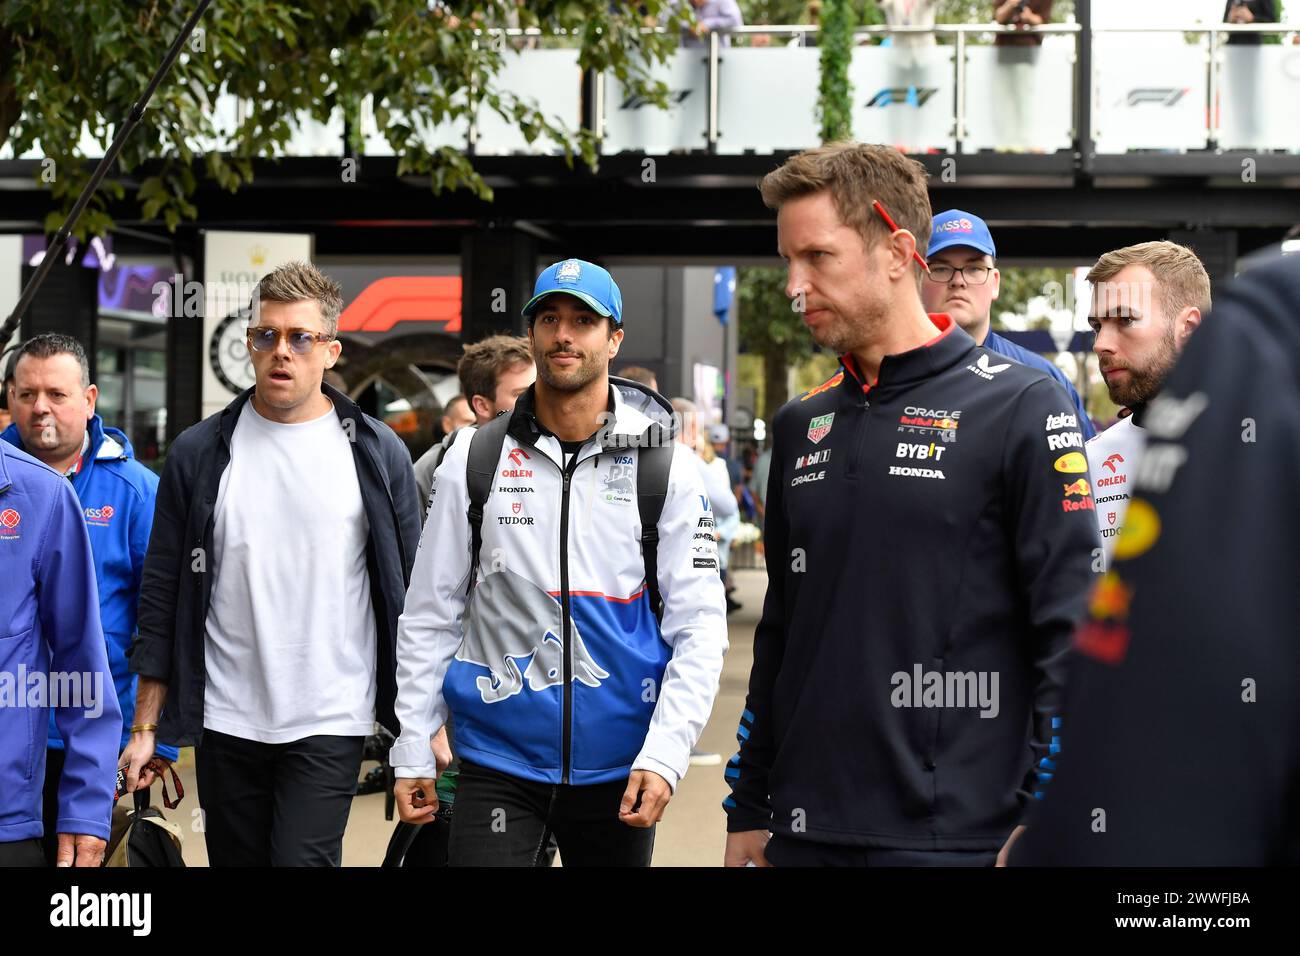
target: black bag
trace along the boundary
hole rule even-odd
[[[185,867],[181,850],[182,832],[179,824],[167,820],[159,809],[149,804],[149,789],[134,791],[134,811],[127,811],[121,807],[114,808],[110,842],[105,855],[103,867]]]

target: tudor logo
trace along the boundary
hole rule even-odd
[[[523,509],[523,506],[522,502],[513,502],[511,505],[512,512],[515,514],[520,514]]]

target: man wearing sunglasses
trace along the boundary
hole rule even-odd
[[[777,249],[788,264],[787,290],[816,343],[839,354],[842,367],[831,380],[783,406],[775,416],[765,528],[769,588],[754,639],[754,662],[738,735],[740,751],[727,765],[727,865],[992,865],[1034,796],[1037,764],[1056,749],[1061,665],[1075,622],[1083,615],[1097,535],[1082,440],[1067,396],[1046,374],[981,349],[949,314],[927,314],[920,299],[917,248],[929,239],[931,216],[924,168],[891,148],[848,143],[825,146],[793,157],[762,180],[762,199],[777,212]]]
[[[394,638],[420,532],[420,513],[409,454],[392,431],[322,380],[343,348],[336,335],[342,299],[340,286],[307,263],[290,263],[263,277],[254,292],[247,339],[257,382],[218,414],[186,430],[171,444],[161,481],[141,592],[138,636],[131,652],[131,670],[141,676],[132,739],[123,756],[130,789],[150,783],[155,736],[196,747],[196,771],[211,865],[340,865],[343,835],[361,763],[363,743],[376,721],[396,732]]]
[[[978,344],[995,353],[1046,372],[1065,389],[1074,406],[1077,424],[1087,441],[1097,433],[1084,407],[1082,398],[1069,380],[1055,364],[999,335],[991,329],[991,308],[1000,291],[1000,273],[996,266],[996,247],[986,223],[977,216],[958,209],[952,209],[934,216],[927,256],[929,271],[922,288],[922,301],[929,313],[948,313]]]

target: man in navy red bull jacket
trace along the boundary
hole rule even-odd
[[[62,477],[28,455],[0,441],[0,653],[0,866],[43,866],[47,862],[39,840],[43,833],[41,784],[45,776],[47,709],[52,712],[67,749],[59,787],[57,820],[50,822],[58,834],[58,866],[100,866],[108,836],[122,717],[116,697],[107,691],[112,682],[100,620],[94,567],[84,518],[74,491]]]
[[[817,344],[839,354],[844,368],[825,384],[783,407],[775,417],[765,532],[769,586],[754,642],[754,663],[739,732],[741,748],[725,770],[734,792],[726,799],[728,865],[991,865],[1018,825],[1059,745],[1058,699],[1070,633],[1083,612],[1094,559],[1100,552],[1081,434],[1068,396],[1047,374],[982,349],[946,314],[927,315],[919,298],[916,249],[929,237],[930,213],[924,168],[890,148],[840,143],[800,154],[763,179],[763,200],[778,211],[778,248],[789,267],[788,289]]]
[[[96,411],[97,387],[90,382],[88,359],[77,340],[56,334],[39,334],[23,344],[11,359],[12,392],[9,403],[15,421],[0,437],[68,477],[81,504],[91,544],[100,601],[100,613],[113,681],[123,718],[121,746],[126,747],[133,721],[136,677],[129,672],[127,654],[135,631],[140,581],[152,523],[158,479],[153,472],[135,460],[132,445],[123,431],[105,426]],[[64,762],[64,743],[52,715],[49,726],[44,805],[47,821],[52,823],[57,812],[57,795]],[[177,748],[160,743],[156,755],[167,762],[176,760]],[[46,856],[55,855],[53,826],[46,827]]]

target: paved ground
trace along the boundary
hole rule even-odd
[[[725,840],[725,817],[720,805],[728,791],[721,766],[693,767],[682,782],[657,831],[654,861],[656,866],[720,866]],[[761,607],[766,578],[762,571],[740,571],[733,574],[738,588],[737,596],[745,607],[729,617],[731,644],[713,714],[700,743],[701,749],[721,753],[724,763],[736,750],[735,732],[743,704],[752,658],[752,637]],[[381,861],[395,823],[384,820],[384,795],[374,794],[355,798],[344,840],[344,866],[377,866]],[[182,823],[185,833],[184,856],[188,866],[207,866],[207,856],[203,838],[197,830],[197,787],[194,775],[192,750],[183,751],[178,769],[188,796],[179,808],[166,814]],[[375,765],[369,762],[362,767],[363,774]]]

